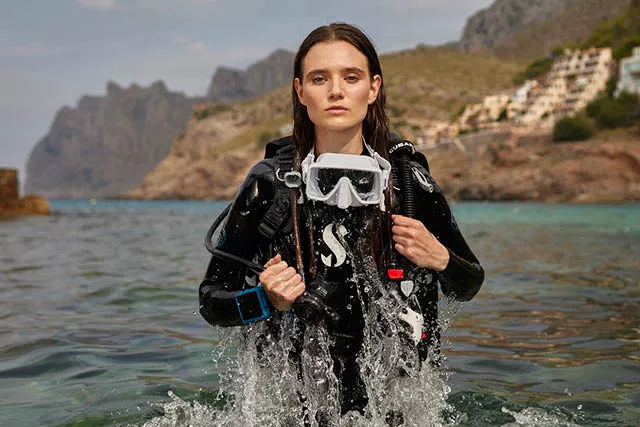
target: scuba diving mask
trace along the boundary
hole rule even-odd
[[[384,211],[384,190],[387,186],[391,167],[390,163],[374,151],[365,143],[366,148],[371,156],[333,153],[325,153],[315,158],[312,150],[302,163],[302,177],[306,187],[305,193],[308,199],[322,202],[343,209],[378,204]]]

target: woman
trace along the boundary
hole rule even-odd
[[[356,27],[339,22],[313,30],[304,40],[295,58],[292,90],[294,123],[293,137],[277,141],[270,148],[279,154],[257,164],[247,177],[232,206],[218,240],[217,252],[267,264],[258,277],[261,287],[252,286],[250,273],[241,268],[231,269],[224,257],[213,256],[200,292],[201,313],[213,325],[237,325],[267,318],[264,335],[276,341],[280,329],[293,326],[300,337],[310,325],[319,325],[328,332],[328,349],[333,367],[326,374],[336,381],[341,414],[354,409],[364,413],[372,391],[359,355],[365,345],[371,347],[375,337],[400,337],[405,349],[398,375],[406,374],[428,358],[437,365],[439,333],[437,325],[438,282],[445,293],[459,300],[468,300],[478,292],[485,274],[462,236],[441,191],[429,174],[425,157],[413,152],[411,144],[391,138],[385,108],[385,91],[379,59],[369,39]],[[293,339],[294,354],[304,353],[307,339]],[[415,218],[398,214],[403,205],[412,205]]]

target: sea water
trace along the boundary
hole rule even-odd
[[[328,338],[321,327],[305,332],[307,349],[303,382],[285,357],[287,337],[266,355],[258,355],[253,344],[262,334],[261,324],[246,328],[212,328],[198,316],[197,289],[209,258],[201,240],[224,202],[102,202],[54,202],[52,217],[14,217],[0,222],[0,426],[82,426],[127,425],[147,426],[300,425],[299,391],[306,393],[309,410],[324,412],[334,425],[384,425],[383,415],[391,408],[405,413],[408,425],[513,426],[634,426],[640,423],[640,208],[636,205],[598,206],[544,205],[520,203],[459,203],[452,206],[464,235],[487,271],[487,280],[477,296],[465,304],[441,301],[445,361],[440,369],[425,367],[404,378],[391,374],[401,348],[398,342],[377,340],[373,334],[359,362],[370,374],[366,381],[371,403],[365,414],[336,415],[336,384],[329,374]],[[378,308],[393,305],[390,298]]]

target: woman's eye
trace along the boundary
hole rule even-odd
[[[317,77],[313,78],[312,82],[318,84],[323,82],[324,80],[324,78],[322,77]]]
[[[356,82],[360,79],[356,76],[349,76],[345,79],[349,82]]]

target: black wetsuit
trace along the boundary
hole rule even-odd
[[[372,247],[370,237],[374,227],[375,208],[365,207],[344,210],[319,203],[310,203],[308,210],[301,209],[301,224],[311,225],[315,254],[304,253],[307,267],[310,256],[314,256],[320,277],[337,285],[328,300],[328,305],[340,315],[339,324],[327,325],[328,332],[335,337],[331,351],[334,361],[334,370],[341,383],[342,412],[352,409],[361,409],[368,403],[356,362],[356,356],[362,344],[364,283],[361,276],[354,275],[354,263],[372,262],[373,257],[366,256]],[[258,231],[262,220],[272,204],[279,187],[275,175],[278,166],[272,158],[261,161],[252,168],[236,196],[218,242],[218,248],[234,255],[263,264],[279,252],[289,265],[295,266],[295,250],[291,220],[270,240]],[[417,152],[412,160],[415,176],[417,217],[450,252],[450,260],[446,269],[439,273],[414,274],[418,282],[439,282],[444,293],[463,301],[471,299],[478,291],[484,279],[484,271],[462,236],[440,187],[430,175],[425,157]],[[233,296],[240,291],[256,284],[245,269],[235,267],[217,258],[212,258],[206,273],[209,285],[200,289],[201,313],[210,324],[226,326],[242,325]],[[439,347],[439,329],[437,325],[437,311],[438,289],[430,283],[418,283],[416,294],[424,318],[423,337],[417,348],[423,360],[430,348]],[[308,287],[313,286],[313,278],[305,271],[305,282]],[[276,326],[281,313],[276,313],[269,321]],[[308,233],[303,232],[304,248],[308,246]],[[369,266],[358,265],[370,270],[375,267],[373,263]],[[305,212],[311,212],[311,222],[305,216]],[[424,180],[416,179],[421,174]]]

